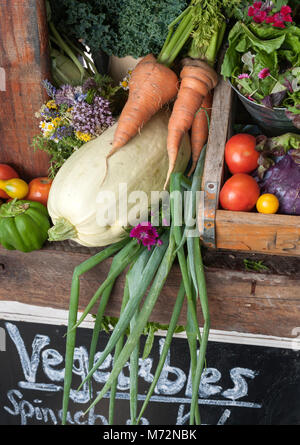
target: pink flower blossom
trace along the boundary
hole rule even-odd
[[[150,222],[142,222],[133,228],[130,232],[130,237],[138,239],[137,240],[139,244],[140,242],[150,250],[151,247],[157,245],[161,245],[163,241],[159,240],[159,235],[156,229],[152,226]]]
[[[261,23],[265,20],[267,16],[267,12],[254,7],[255,6],[250,6],[248,10],[248,16],[253,17],[253,20],[257,23]],[[259,3],[261,2],[256,2]]]
[[[284,6],[282,6],[280,12],[280,14],[285,15],[291,14],[292,10],[290,6],[286,5]]]
[[[265,21],[267,23],[272,23],[272,26],[281,28],[285,28],[285,22],[292,22],[292,18],[290,14],[292,9],[288,6],[282,6],[280,12],[276,13],[272,16],[268,16]]]
[[[250,78],[250,77],[247,73],[243,73],[239,75],[238,76],[239,79]]]
[[[271,2],[264,2],[264,4],[261,2],[254,2],[253,5],[248,8],[248,16],[253,18],[253,21],[257,23],[262,23],[264,22],[270,24],[274,27],[285,28],[285,22],[292,22],[292,18],[291,15],[292,9],[287,5],[282,6],[280,12],[276,13],[273,15],[269,15],[271,12],[274,6]]]
[[[261,79],[263,79],[269,76],[270,76],[270,72],[269,68],[264,68],[258,73],[258,77]]]
[[[274,23],[274,16],[268,16],[265,21],[267,23]]]
[[[285,28],[285,26],[283,22],[279,20],[275,20],[273,24],[272,22],[272,26],[274,27],[281,28]]]

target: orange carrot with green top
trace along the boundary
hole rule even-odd
[[[177,97],[173,107],[172,113],[169,120],[168,129],[167,148],[169,159],[169,168],[165,184],[165,189],[169,181],[170,176],[174,169],[181,141],[183,136],[191,127],[196,113],[202,105],[204,99],[216,85],[218,81],[218,76],[214,69],[205,62],[201,61],[193,61],[191,58],[184,61],[185,65],[180,73],[181,83]]]
[[[201,108],[196,114],[194,118],[191,130],[191,141],[192,161],[192,165],[188,175],[189,177],[194,171],[202,149],[205,143],[207,142],[209,126],[209,120],[211,116],[212,102],[213,96],[211,92],[204,98]]]
[[[145,123],[168,102],[176,96],[178,89],[178,77],[171,69],[157,62],[153,55],[149,54],[140,61],[132,72],[129,82],[129,96],[119,118],[117,128],[114,137],[112,149],[108,155],[109,157],[136,135]]]

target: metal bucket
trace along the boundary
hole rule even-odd
[[[275,107],[272,109],[265,107],[264,105],[258,104],[248,99],[244,96],[229,82],[231,86],[237,94],[240,100],[254,120],[259,126],[264,133],[268,136],[275,136],[283,134],[288,132],[299,133],[300,132],[293,124],[291,120],[286,117],[285,112],[286,108],[277,108]]]

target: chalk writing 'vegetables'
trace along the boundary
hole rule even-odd
[[[17,387],[10,389],[7,393],[7,404],[2,408],[12,416],[18,416],[22,425],[35,421],[43,423],[58,424],[61,419],[61,410],[47,407],[42,397],[47,393],[62,393],[64,376],[64,357],[59,351],[51,347],[51,338],[46,335],[36,334],[30,348],[26,345],[18,328],[15,324],[7,322],[5,327],[17,351],[23,378],[16,383]],[[260,404],[240,399],[245,398],[248,394],[248,379],[253,380],[258,373],[248,368],[236,367],[229,370],[232,387],[225,389],[219,385],[221,374],[219,369],[208,367],[203,372],[199,389],[199,405],[205,405],[216,406],[224,408],[221,416],[215,422],[219,424],[224,424],[230,416],[232,407],[247,408],[261,408]],[[151,400],[151,404],[177,404],[177,416],[172,424],[182,425],[188,422],[192,391],[191,372],[187,372],[171,364],[171,352],[169,351],[160,377]],[[87,416],[83,417],[84,408],[80,409],[81,405],[89,403],[91,395],[95,396],[100,386],[108,380],[114,357],[110,354],[93,376],[92,395],[89,391],[88,383],[84,384],[81,390],[77,391],[77,385],[71,390],[70,398],[79,407],[75,413],[68,412],[67,422],[71,424],[107,424],[107,418],[100,408],[90,410]],[[83,346],[75,347],[73,372],[82,382],[88,373],[88,350]],[[126,364],[119,376],[116,398],[120,400],[129,400],[130,378],[125,374],[130,363]],[[149,385],[153,379],[153,358],[139,359],[139,378]],[[31,401],[25,399],[27,390],[36,392],[36,398]],[[165,338],[161,337],[159,341],[159,353],[161,353]],[[143,417],[141,424],[149,424],[152,420]],[[98,351],[95,357],[95,362],[100,357],[102,351]],[[139,393],[138,400],[144,400],[146,396]]]

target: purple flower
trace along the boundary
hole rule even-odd
[[[58,116],[58,111],[54,109],[49,109],[48,107],[44,107],[40,113],[40,114],[43,118],[47,118],[52,119]]]
[[[75,103],[73,107],[71,112],[73,121],[73,126],[75,131],[79,131],[85,133],[89,133],[93,135],[100,135],[107,127],[111,126],[114,122],[110,109],[110,105],[109,101],[99,96],[96,96],[92,104],[89,104],[83,101]]]
[[[92,78],[88,78],[84,83],[82,87],[84,93],[85,91],[85,94],[88,90],[93,89],[97,89],[97,85],[96,81]]]
[[[259,79],[263,79],[269,76],[270,76],[270,72],[269,68],[263,68],[258,74]]]
[[[144,222],[140,224],[139,224],[132,229],[130,233],[130,237],[138,239],[137,240],[139,244],[140,242],[150,250],[151,246],[159,245],[163,245],[161,240],[159,240],[159,236],[157,230],[152,226],[150,222]]]
[[[65,105],[72,106],[74,102],[74,87],[66,84],[67,85],[63,85],[57,92],[55,96],[55,100],[58,105],[67,104]]]
[[[74,130],[73,129],[71,126],[64,126],[64,125],[62,126],[57,128],[56,130],[50,138],[51,139],[53,140],[56,139],[60,140],[66,137],[72,136]]]
[[[243,73],[239,75],[238,76],[239,79],[250,78],[250,77],[247,73]]]
[[[47,95],[53,99],[55,98],[56,92],[57,91],[55,87],[51,84],[51,82],[46,79],[42,81],[42,85],[43,85],[47,93]]]
[[[84,100],[86,96],[87,95],[83,94],[82,87],[76,87],[66,84],[61,87],[56,93],[55,98],[56,103],[59,105],[66,104],[64,105],[72,106],[76,103]]]

